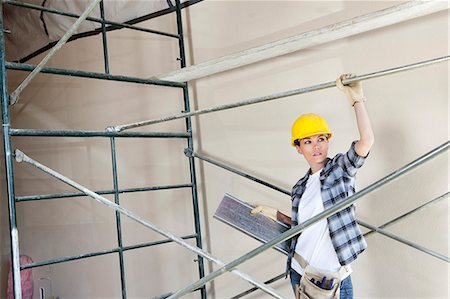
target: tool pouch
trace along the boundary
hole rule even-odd
[[[340,286],[341,282],[339,273],[319,271],[318,269],[308,265],[304,270],[303,274],[300,281],[300,285],[296,287],[296,299],[340,299]],[[319,285],[316,284],[320,281]]]

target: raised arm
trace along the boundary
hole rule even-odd
[[[362,101],[358,103],[355,103],[354,107],[360,138],[355,145],[355,150],[360,156],[365,157],[367,156],[374,142],[374,134],[372,129],[371,124],[365,105]]]
[[[370,119],[368,114],[364,103],[366,100],[363,93],[362,84],[360,81],[356,81],[352,82],[348,85],[343,85],[341,81],[345,79],[350,79],[356,75],[352,74],[344,74],[339,77],[336,81],[336,86],[347,95],[347,97],[354,109],[356,117],[357,125],[360,137],[355,146],[355,150],[358,155],[363,157],[367,156],[374,142],[374,135],[371,124]]]

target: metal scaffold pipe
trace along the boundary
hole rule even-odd
[[[121,132],[99,131],[84,131],[62,130],[47,130],[25,129],[18,129],[10,128],[10,136],[16,136],[57,137],[105,137],[109,138],[113,137],[136,138],[188,138],[190,135],[190,133],[180,132],[181,133],[165,132]]]
[[[441,254],[429,249],[410,241],[395,235],[380,228],[376,226],[371,225],[361,220],[356,221],[361,225],[383,235],[384,235],[392,239],[407,245],[415,249],[429,254],[448,263],[450,263],[450,259],[444,255]]]
[[[439,253],[425,247],[402,238],[394,234],[385,231],[382,229],[398,221],[402,218],[408,215],[418,211],[422,209],[427,205],[442,199],[448,196],[448,191],[447,193],[417,208],[412,211],[393,220],[379,227],[373,226],[362,221],[358,221],[360,225],[372,230],[369,233],[376,232],[423,252],[442,260],[448,262],[450,261],[449,258]],[[275,190],[290,196],[291,193],[289,191],[262,180],[226,165],[204,156],[190,151],[186,148],[185,153],[188,155],[197,158],[239,175]],[[367,233],[363,236],[366,236],[368,233]]]
[[[358,220],[358,224],[367,228],[372,229],[363,235],[366,237],[373,233],[379,233],[385,236],[400,242],[401,243],[406,244],[414,248],[445,261],[449,263],[449,258],[441,254],[435,252],[417,244],[404,239],[397,236],[391,233],[384,231],[383,228],[387,227],[396,223],[404,218],[411,215],[424,209],[430,205],[438,202],[445,198],[448,198],[449,192],[444,194],[398,217],[380,226],[376,227],[362,221]],[[231,298],[231,299],[235,299],[240,298],[250,293],[254,292],[258,288],[252,288]],[[284,272],[270,280],[265,282],[266,284],[271,283],[285,277]]]
[[[425,203],[422,205],[408,212],[401,215],[390,221],[383,224],[378,227],[379,229],[383,229],[388,227],[396,223],[405,218],[425,209],[431,205],[431,204],[435,204],[444,199],[449,197],[450,192],[446,192],[446,193]],[[378,231],[374,230],[371,230],[363,235],[365,236],[363,237],[367,237],[372,234]]]
[[[15,151],[15,158],[17,162],[25,162],[32,165],[42,171],[86,194],[100,203],[109,207],[150,229],[172,240],[187,249],[223,267],[225,264],[209,253],[201,249],[186,242],[182,239],[170,233],[163,230],[157,226],[129,210],[124,208],[117,204],[99,195],[76,182],[70,179],[42,164],[29,157],[17,148]],[[273,289],[255,280],[250,276],[236,269],[230,271],[238,276],[272,296],[279,299],[287,299]]]
[[[268,95],[245,100],[229,104],[219,105],[214,107],[196,110],[196,111],[182,113],[153,120],[148,120],[122,125],[110,127],[109,129],[118,132],[129,129],[150,125],[183,118],[225,110],[260,103],[292,96],[330,88],[336,86],[335,81],[332,81],[311,86]],[[415,63],[392,68],[357,76],[351,79],[344,80],[342,81],[345,85],[358,80],[362,81],[374,78],[380,77],[427,66],[438,63],[444,62],[450,60],[450,55],[441,57]]]
[[[450,140],[441,145],[415,160],[381,179],[330,208],[329,208],[306,221],[288,230],[277,237],[242,256],[227,264],[221,268],[213,272],[201,279],[178,291],[168,298],[172,299],[179,298],[202,286],[208,282],[229,271],[231,271],[236,267],[248,260],[271,248],[280,243],[285,241],[294,236],[299,234],[304,230],[317,222],[330,216],[348,207],[362,197],[374,191],[404,174],[414,169],[420,165],[442,153],[450,148]]]
[[[194,157],[212,164],[244,177],[265,186],[290,196],[291,192],[275,185],[250,175],[238,170],[219,162],[197,153],[187,148],[185,150],[185,154],[189,157]]]
[[[93,0],[83,13],[69,29],[64,35],[58,42],[48,53],[37,66],[25,79],[16,89],[13,93],[10,94],[10,105],[14,105],[18,100],[19,95],[23,90],[40,71],[44,66],[54,55],[67,41],[76,31],[81,24],[88,16],[100,1],[101,0]]]
[[[60,258],[45,261],[29,263],[29,264],[20,264],[20,270],[45,266],[68,262],[93,257],[105,255],[113,253],[117,253],[120,250],[126,251],[140,248],[144,248],[168,243],[173,242],[173,240],[167,239],[166,240],[162,240],[154,242],[151,242],[121,247],[120,249],[119,247],[108,250],[99,251],[90,253],[73,256],[68,256]],[[180,237],[183,239],[191,239],[196,237],[195,233],[187,236]]]
[[[4,24],[4,20],[3,16],[4,12],[3,2],[0,2],[0,81],[1,105],[2,135],[4,159],[5,166],[4,171],[6,179],[6,189],[8,208],[10,239],[11,274],[14,299],[22,299],[22,293],[20,267],[20,260],[19,239],[16,216],[15,193],[13,163],[12,142],[10,134],[10,116],[8,104],[8,88],[5,64],[5,47]]]
[[[154,85],[162,86],[177,87],[181,88],[185,86],[185,83],[172,82],[153,79],[145,79],[137,77],[133,77],[121,75],[114,75],[102,73],[92,72],[77,70],[71,70],[55,68],[44,67],[39,71],[42,73],[74,77],[105,80],[112,81]],[[17,70],[22,71],[33,71],[36,67],[36,65],[26,64],[23,63],[5,62],[5,65],[7,69]]]
[[[16,202],[21,202],[39,200],[57,199],[64,198],[82,197],[87,195],[84,193],[80,192],[78,193],[70,193],[52,194],[21,196],[15,196]],[[192,183],[187,183],[185,184],[168,185],[131,188],[121,189],[117,190],[120,193],[129,193],[151,191],[155,191],[171,189],[188,188],[192,188]],[[101,190],[99,191],[94,191],[95,193],[100,194],[114,194],[116,190]]]

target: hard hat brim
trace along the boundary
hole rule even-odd
[[[325,132],[321,131],[317,132],[313,132],[309,134],[299,135],[301,136],[295,136],[295,139],[293,137],[290,145],[295,146],[295,140],[299,140],[305,138],[310,137],[315,135],[319,135],[324,134],[322,135],[327,135],[328,140],[329,139],[333,136],[331,132]]]

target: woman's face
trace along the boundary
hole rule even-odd
[[[329,144],[327,134],[318,134],[311,136],[307,137],[300,140],[300,145],[296,147],[297,151],[305,158],[310,166],[313,170],[317,170],[318,165],[321,169],[325,163],[328,153]]]

